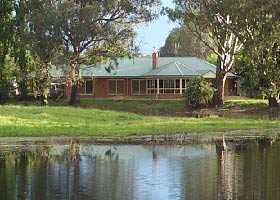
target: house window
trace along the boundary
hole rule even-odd
[[[147,90],[148,93],[151,94],[157,93],[157,80],[155,79],[151,80],[149,80],[147,81],[148,85]]]
[[[188,84],[189,80],[190,79],[183,79],[182,82],[182,92],[185,93],[187,84]]]
[[[108,89],[109,94],[116,95],[124,94],[124,80],[119,80],[115,79],[113,80],[109,80],[108,85],[109,86]]]
[[[79,87],[79,93],[82,94],[93,94],[93,80],[85,80]]]
[[[133,95],[137,95],[146,94],[146,80],[132,80],[132,93]]]
[[[162,93],[180,93],[180,80],[178,79],[162,79],[160,80],[159,81],[159,92]]]

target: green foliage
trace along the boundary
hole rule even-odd
[[[19,1],[11,0],[2,0],[0,6],[0,100],[6,99],[8,95],[9,85],[15,75],[22,94],[26,96],[28,92],[28,85],[33,81],[35,92],[45,94],[49,83],[48,71],[51,62],[70,66],[70,70],[69,75],[75,85],[78,85],[79,78],[79,67],[81,63],[94,64],[102,62],[110,63],[115,62],[117,57],[123,57],[131,55],[133,49],[129,44],[135,35],[133,28],[135,24],[150,21],[157,17],[157,13],[153,6],[160,6],[160,0],[107,1],[77,0],[59,1],[23,0]],[[6,60],[7,55],[16,61],[17,67],[17,71],[12,71]],[[42,103],[46,102],[42,99]],[[71,96],[77,96],[77,94]]]
[[[13,72],[15,69],[16,68],[15,65],[13,58],[9,55],[6,55],[4,61],[3,66],[1,70],[0,88],[0,104],[4,104],[9,97],[10,92],[11,92],[13,76]]]
[[[12,67],[10,66],[11,60],[11,47],[14,41],[14,25],[15,21],[14,19],[13,12],[15,5],[15,1],[13,0],[2,0],[0,4],[0,103],[5,103],[8,97],[12,78]]]
[[[30,29],[28,23],[30,23],[29,11],[27,0],[21,0],[16,4],[15,11],[15,25],[16,33],[15,42],[13,48],[14,59],[16,63],[17,67],[14,73],[17,81],[21,99],[27,99],[28,93],[33,92],[31,87],[31,83],[34,76],[33,71],[34,73],[35,67],[34,52],[32,52],[32,41],[34,41],[30,39]]]
[[[264,84],[265,91],[269,91],[267,87],[278,88],[278,84],[274,77],[279,77],[277,70],[276,61],[275,57],[280,57],[279,53],[273,54],[273,48],[279,45],[279,22],[280,10],[274,8],[279,8],[280,1],[264,0],[260,1],[250,0],[239,0],[234,2],[226,0],[216,1],[194,0],[174,0],[175,5],[175,9],[166,9],[170,19],[187,25],[191,23],[195,25],[195,29],[190,27],[193,33],[200,39],[206,43],[209,47],[218,57],[218,65],[216,73],[217,94],[222,98],[223,84],[220,83],[227,72],[231,70],[236,60],[236,54],[244,47],[243,58],[246,60],[241,67],[240,74],[246,73],[245,78],[246,83],[243,85],[248,85],[251,91],[259,90]],[[209,44],[202,33],[209,33],[209,37],[213,39],[212,44]]]
[[[240,4],[238,3],[226,0],[216,1],[194,0],[174,0],[175,8],[164,8],[170,20],[178,22],[188,27],[192,33],[197,39],[202,41],[211,51],[217,55],[216,82],[215,86],[217,90],[215,94],[214,102],[216,105],[220,105],[224,104],[224,87],[226,74],[232,70],[233,64],[235,59],[235,55],[242,46],[242,41],[239,35],[242,30],[237,26],[239,19],[245,20],[243,17],[238,14],[240,9]]]
[[[187,107],[188,106],[192,108],[200,108],[207,107],[212,100],[215,90],[210,82],[207,81],[201,77],[195,77],[187,83],[185,95]]]
[[[133,29],[134,25],[141,22],[149,21],[155,18],[156,14],[152,8],[155,6],[159,5],[159,0],[117,1],[81,1],[71,0],[69,1],[62,1],[56,6],[59,24],[63,41],[64,53],[67,57],[68,63],[73,65],[73,67],[80,64],[85,61],[89,62],[90,61],[95,62],[96,60],[100,60],[99,57],[107,57],[124,56],[124,52],[130,49],[129,45],[130,39],[135,36]],[[81,60],[81,54],[83,58]]]
[[[194,36],[188,27],[184,26],[183,26],[179,28],[174,28],[170,33],[165,41],[165,45],[160,49],[160,53],[162,57],[185,56],[194,56],[202,59],[206,59],[209,55],[209,48],[206,46],[198,39]]]
[[[274,1],[264,0],[256,6],[252,5],[255,9],[248,9],[248,22],[249,20],[248,30],[250,30],[250,34],[246,38],[246,42],[242,51],[238,57],[236,65],[237,72],[242,76],[243,82],[243,87],[248,93],[255,92],[270,100],[272,98],[277,100],[280,92],[280,45],[280,21],[279,17],[280,13],[279,9],[274,9],[280,6],[280,1]]]
[[[78,90],[77,87],[80,77],[79,76],[79,68],[81,63],[88,62],[94,62],[109,58],[113,60],[119,56],[124,56],[130,48],[128,44],[130,40],[135,34],[133,28],[135,24],[152,20],[156,17],[154,6],[158,6],[160,2],[159,0],[147,0],[125,1],[104,1],[78,0],[71,0],[67,1],[62,1],[53,6],[53,10],[56,9],[58,18],[59,27],[63,48],[62,57],[66,59],[66,64],[70,66],[69,76],[72,80],[72,90],[70,102],[72,105],[77,103]]]
[[[216,66],[217,64],[217,60],[218,58],[216,54],[212,53],[208,56],[207,60],[208,62]]]

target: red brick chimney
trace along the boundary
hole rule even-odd
[[[152,57],[152,68],[155,69],[157,68],[158,62],[158,53],[157,52],[153,52]]]

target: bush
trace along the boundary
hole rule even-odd
[[[186,87],[186,91],[185,95],[186,101],[187,106],[193,108],[203,108],[208,107],[208,106],[212,99],[214,94],[215,90],[212,85],[212,83],[208,82],[204,79],[201,77],[195,77],[197,78],[193,78],[190,82],[187,83]]]

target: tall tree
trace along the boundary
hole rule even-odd
[[[168,36],[165,41],[165,45],[160,49],[160,54],[162,57],[185,56],[193,56],[198,57],[202,59],[206,59],[210,56],[210,51],[208,47],[201,42],[197,37],[193,36],[192,32],[185,26],[181,26],[183,27],[175,28],[173,29]]]
[[[47,98],[49,91],[50,82],[49,71],[51,64],[51,62],[58,50],[61,44],[61,40],[60,27],[58,24],[58,14],[56,9],[53,8],[57,5],[55,1],[30,0],[28,3],[29,13],[29,32],[28,36],[29,44],[32,48],[30,49],[34,57],[35,57],[36,65],[34,72],[36,90],[39,94],[41,98],[41,105],[47,105]]]
[[[236,53],[242,48],[243,42],[233,29],[231,27],[235,25],[239,17],[238,12],[239,6],[237,2],[233,2],[230,0],[214,1],[216,0],[174,0],[175,5],[175,9],[166,9],[168,15],[170,19],[188,27],[196,37],[202,41],[206,46],[216,54],[218,58],[216,72],[216,84],[215,84],[217,91],[213,102],[217,105],[222,105],[224,102],[224,89],[226,77],[226,74],[232,70]],[[208,38],[212,38],[210,43]]]
[[[22,0],[17,2],[15,10],[15,22],[16,34],[15,43],[13,47],[14,57],[15,60],[17,65],[18,66],[15,74],[16,76],[17,82],[19,86],[20,96],[21,99],[25,100],[29,91],[28,92],[28,87],[30,84],[32,80],[32,73],[34,70],[35,66],[34,57],[32,54],[31,49],[30,38],[27,36],[30,34],[30,30],[28,26],[30,22],[29,14],[28,1],[26,0]]]
[[[61,26],[63,41],[65,48],[65,52],[70,68],[70,78],[72,82],[72,90],[70,102],[72,104],[76,104],[77,102],[79,79],[79,73],[80,65],[82,61],[81,56],[87,55],[85,53],[89,49],[97,54],[108,54],[110,49],[103,48],[106,47],[110,48],[120,43],[117,41],[125,41],[133,36],[133,26],[137,23],[152,20],[155,16],[153,6],[159,5],[159,0],[127,0],[113,1],[109,0],[103,1],[81,0],[70,0],[68,1],[62,1],[58,6],[58,10],[61,16],[59,22]]]
[[[256,2],[252,0],[249,0],[243,3],[246,8],[239,11],[246,17],[246,21],[241,21],[240,24],[244,23],[246,27],[246,32],[242,36],[246,41],[243,49],[237,63],[237,70],[242,75],[249,86],[257,89],[269,100],[269,108],[278,107],[277,101],[279,97],[280,87],[280,82],[279,78],[280,74],[280,20],[280,9],[273,9],[280,6],[280,1],[268,0],[264,0]]]
[[[11,82],[12,78],[12,73],[11,66],[9,66],[9,62],[7,62],[11,59],[7,59],[11,53],[11,48],[10,48],[14,40],[14,18],[13,13],[15,6],[15,1],[13,0],[0,0],[0,103],[5,103],[8,97]]]

